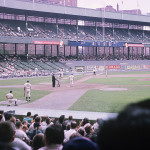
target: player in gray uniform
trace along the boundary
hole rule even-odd
[[[30,102],[31,98],[31,93],[30,95],[31,89],[31,84],[29,82],[28,80],[24,85],[24,95],[26,99],[27,102],[29,100]]]
[[[10,93],[6,94],[6,98],[7,98],[9,104],[7,105],[10,106],[11,106],[12,102],[15,102],[15,106],[17,106],[17,99],[15,99],[14,100],[13,95],[11,90]]]

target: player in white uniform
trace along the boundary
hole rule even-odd
[[[15,99],[14,100],[13,95],[11,90],[10,93],[6,94],[6,97],[9,103],[8,106],[11,106],[12,102],[15,102],[15,106],[17,106],[17,99]]]
[[[27,102],[29,98],[29,102],[31,99],[30,100],[31,96],[30,94],[31,90],[31,84],[29,82],[28,80],[24,85],[24,95],[26,99]]]
[[[72,73],[69,77],[70,81],[70,86],[72,87],[74,83],[74,77]]]

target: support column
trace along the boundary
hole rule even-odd
[[[130,58],[130,47],[128,47],[128,61]]]
[[[28,23],[27,18],[27,14],[25,14],[25,25],[26,35],[28,35]]]
[[[51,58],[52,56],[52,44],[51,46]]]
[[[17,44],[15,42],[15,57],[17,54]]]
[[[79,53],[78,46],[76,46],[76,53],[77,61],[79,58]]]
[[[29,58],[28,53],[28,44],[25,44],[25,54],[27,62],[28,62],[28,56]]]
[[[96,60],[98,60],[98,56],[97,47],[96,48]]]
[[[113,46],[113,60],[115,57],[115,48]]]
[[[36,55],[36,51],[37,45],[35,43],[35,57]]]
[[[58,37],[58,18],[56,18],[56,29],[57,39]]]
[[[114,39],[114,23],[112,23],[113,33],[113,41]]]
[[[46,55],[46,45],[44,45],[44,58]]]
[[[5,47],[5,43],[3,43],[3,45],[4,57],[6,54]]]
[[[106,56],[105,47],[104,48],[104,58],[106,61]]]
[[[70,47],[70,57],[71,55],[71,45]]]
[[[78,20],[76,20],[76,29],[77,39],[78,41]]]
[[[65,45],[64,46],[64,59],[66,56]]]
[[[57,57],[59,57],[59,45],[57,45]]]

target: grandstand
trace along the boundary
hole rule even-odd
[[[34,6],[31,1],[23,0],[18,0],[11,2],[6,0],[4,4],[1,0],[0,5],[1,10],[0,13],[0,47],[1,67],[0,71],[2,75],[0,76],[11,76],[19,70],[26,72],[25,74],[33,75],[35,73],[27,73],[37,67],[41,75],[48,75],[54,72],[56,72],[62,69],[65,71],[69,72],[75,69],[77,67],[71,68],[66,65],[68,60],[82,60],[86,61],[93,60],[102,61],[109,60],[113,61],[114,60],[150,60],[150,30],[145,30],[145,27],[149,26],[149,16],[124,14],[120,14],[119,12],[106,12],[104,17],[103,11],[73,7],[66,7],[41,1],[35,1]],[[149,68],[146,63],[145,65]]]

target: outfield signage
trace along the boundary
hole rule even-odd
[[[106,69],[121,69],[121,65],[106,65]]]
[[[141,68],[141,66],[139,65],[127,65],[127,70],[140,70]]]
[[[150,65],[143,65],[143,69],[150,69]]]
[[[40,45],[58,45],[63,46],[64,44],[64,42],[62,41],[35,41],[32,43]]]
[[[92,47],[124,47],[124,42],[119,42],[105,41],[93,41],[89,42],[87,41],[68,41],[68,45],[71,46],[77,46]]]
[[[129,44],[131,43],[125,43],[125,45],[123,46],[128,47],[144,47],[144,44],[139,44],[133,43]]]
[[[77,72],[84,72],[85,71],[85,67],[83,66],[75,66],[76,73]]]

